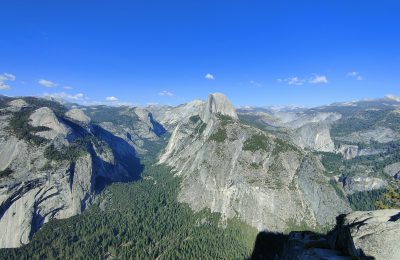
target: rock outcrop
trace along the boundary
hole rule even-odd
[[[293,135],[292,141],[299,146],[304,149],[305,148],[317,151],[328,152],[333,152],[335,148],[334,143],[331,138],[330,133],[329,125],[325,123],[309,123],[304,125],[297,129]]]
[[[373,177],[367,176],[362,176],[358,176],[346,177],[342,180],[343,186],[344,189],[347,194],[351,194],[355,192],[372,190],[381,189],[387,186],[388,184],[386,181],[380,178]]]
[[[379,211],[354,212],[347,215],[342,215],[338,216],[335,228],[327,234],[321,234],[308,231],[292,232],[288,235],[272,233],[260,233],[257,238],[256,244],[251,259],[301,260],[306,259],[341,259],[345,260],[358,259],[395,260],[400,259],[400,249],[399,245],[400,233],[400,210],[377,210]]]
[[[237,120],[238,118],[235,108],[232,105],[226,96],[220,93],[213,93],[208,96],[208,99],[201,114],[200,113],[200,118],[206,123],[210,120],[213,115],[219,114],[231,117],[232,119]]]
[[[33,104],[29,104],[23,100],[15,100],[10,102],[0,115],[0,171],[7,169],[8,174],[0,176],[0,248],[9,248],[18,247],[29,242],[32,236],[45,223],[54,218],[61,219],[80,214],[108,182],[117,181],[134,180],[142,168],[133,146],[98,126],[94,127],[85,127],[80,125],[89,125],[91,120],[78,109],[68,111],[65,115],[60,113],[56,114],[51,107],[41,107],[42,100],[30,98]],[[38,144],[31,140],[33,135],[45,138]],[[17,125],[10,126],[10,119],[19,120]],[[59,110],[59,104],[46,101],[46,105],[53,105]],[[24,125],[27,129],[13,129],[19,125]],[[82,124],[72,123],[70,119]],[[17,105],[21,109],[14,109]]]
[[[64,124],[59,121],[54,113],[50,108],[46,107],[41,107],[34,111],[30,116],[30,120],[31,120],[30,124],[35,127],[44,127],[50,129],[48,130],[41,131],[37,133],[36,134],[43,137],[47,139],[53,139],[60,135],[61,136],[66,136],[68,132],[67,128]]]
[[[400,210],[391,209],[393,210],[383,210],[363,212],[354,212],[348,215],[338,217],[338,222],[336,228],[330,235],[330,239],[331,245],[339,248],[343,248],[351,256],[357,258],[362,258],[366,256],[373,257],[378,260],[380,259],[391,260],[400,259],[400,249],[399,245],[400,237]]]
[[[388,165],[384,168],[384,172],[390,176],[396,179],[398,179],[400,175],[400,162],[399,162]]]
[[[85,125],[86,125],[90,124],[91,120],[90,117],[87,116],[82,109],[72,108],[74,109],[71,109],[65,114],[68,118],[73,120],[77,122],[79,122]]]
[[[144,124],[146,124],[149,130],[154,133],[158,136],[163,134],[165,131],[164,127],[156,121],[153,117],[152,113],[142,108],[135,108],[134,111],[135,113]]]
[[[188,103],[180,105],[176,107],[166,106],[152,106],[146,107],[146,110],[150,111],[156,120],[162,124],[165,128],[172,132],[179,123],[193,115],[199,114],[203,112],[204,108],[204,101],[199,100],[195,100]]]
[[[179,201],[187,203],[196,211],[207,208],[214,212],[220,212],[226,217],[238,217],[260,230],[264,229],[282,231],[295,226],[305,225],[314,228],[321,226],[333,224],[335,214],[351,211],[349,207],[336,193],[333,186],[329,185],[329,179],[323,175],[323,167],[316,158],[290,143],[253,127],[240,123],[232,106],[227,99],[219,94],[210,96],[199,114],[193,114],[176,127],[163,154],[158,162],[172,166],[183,179],[182,186],[178,196]]]

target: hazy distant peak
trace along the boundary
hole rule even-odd
[[[389,94],[385,96],[385,99],[388,100],[399,102],[400,102],[400,96],[396,96],[391,94]]]

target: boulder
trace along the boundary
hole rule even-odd
[[[337,218],[337,226],[330,236],[331,246],[345,250],[349,255],[355,258],[360,258],[373,257],[378,260],[380,259],[389,260],[396,260],[400,259],[400,248],[399,244],[400,238],[400,210],[392,209],[382,210],[361,212],[361,211],[351,213],[347,215],[342,215]]]

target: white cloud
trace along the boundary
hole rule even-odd
[[[38,81],[38,85],[39,84],[45,87],[50,88],[57,87],[55,86],[59,85],[51,81],[43,79],[41,79]]]
[[[118,101],[119,99],[117,97],[113,96],[110,96],[106,97],[106,100],[109,101]]]
[[[44,93],[43,96],[49,98],[53,98],[57,100],[76,101],[82,101],[87,100],[87,99],[83,93],[71,94],[70,94],[63,92],[60,92],[56,93]]]
[[[173,93],[172,93],[168,91],[165,90],[159,93],[160,96],[166,96],[170,97],[173,96]]]
[[[208,80],[214,80],[215,78],[212,74],[208,73],[205,75],[205,78]]]
[[[6,73],[2,73],[4,74],[0,75],[0,90],[8,90],[12,88],[7,84],[5,83],[8,81],[15,81],[16,79],[16,77],[12,74]]]
[[[251,79],[250,84],[251,84],[255,86],[260,87],[261,85],[262,84],[256,81],[252,80]]]
[[[326,76],[324,75],[319,75],[315,74],[307,80],[305,79],[300,78],[297,76],[295,76],[287,78],[281,79],[283,78],[278,78],[276,81],[279,83],[286,83],[289,85],[293,85],[300,86],[306,84],[304,83],[315,84],[324,84],[328,83],[328,80]]]
[[[309,83],[314,84],[324,84],[328,83],[327,77],[323,75],[314,75],[314,76],[310,78]]]
[[[89,106],[98,105],[119,106],[132,106],[136,105],[131,102],[126,102],[120,101],[114,97],[113,96],[111,100],[102,101],[98,101],[92,100],[88,97],[86,96],[82,93],[73,94],[69,94],[64,92],[60,92],[56,93],[44,93],[42,96],[46,98],[51,98],[56,100],[62,103],[67,102],[75,102],[80,104]]]
[[[349,77],[356,78],[354,79],[361,81],[359,80],[363,80],[363,78],[358,72],[354,71],[352,72],[347,73],[347,77]]]
[[[296,76],[295,77],[287,78],[289,79],[284,79],[284,81],[288,83],[290,85],[303,85],[305,81],[306,80],[301,79]]]
[[[72,90],[74,88],[70,86],[64,86],[63,88],[68,90]]]

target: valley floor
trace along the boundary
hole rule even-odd
[[[176,198],[180,180],[171,173],[169,169],[163,166],[147,166],[142,174],[142,179],[138,181],[129,183],[116,183],[107,187],[96,203],[87,209],[83,214],[64,220],[53,220],[43,226],[41,230],[34,235],[31,242],[27,245],[17,249],[0,249],[0,259],[114,259],[176,259],[243,259],[251,255],[257,231],[237,219],[222,221],[220,214],[207,211],[193,213],[188,205],[177,202]]]

